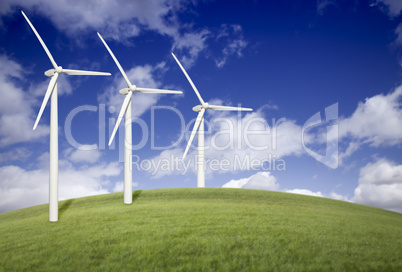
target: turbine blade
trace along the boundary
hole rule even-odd
[[[105,72],[97,72],[93,71],[77,70],[67,69],[63,69],[63,73],[67,74],[68,75],[94,75],[105,76],[109,76],[112,74]]]
[[[102,37],[98,31],[97,33],[98,35],[101,40],[112,57],[124,78],[129,88],[130,87],[132,86],[132,85],[123,69],[115,56],[107,44]]]
[[[133,92],[130,91],[126,96],[121,108],[121,110],[119,114],[118,118],[111,136],[108,145],[110,146],[113,141],[114,138],[118,128],[124,115],[126,111],[132,96]]]
[[[48,86],[48,88],[45,94],[41,107],[34,125],[33,130],[35,130],[42,115],[45,107],[53,91],[57,81],[59,75],[60,74],[56,73],[52,77]]]
[[[150,93],[173,94],[181,94],[184,92],[180,91],[174,91],[170,90],[158,89],[145,88],[137,87],[136,90],[142,93]]]
[[[201,96],[196,87],[187,73],[179,61],[176,57],[172,51],[172,55],[178,64],[184,74],[188,80],[190,84],[194,90],[198,98],[202,105],[205,103]]]
[[[58,67],[50,52],[38,33],[33,25],[23,11],[21,11],[26,20],[37,37],[39,41],[44,49],[50,60],[52,64],[55,69]]]
[[[250,108],[234,107],[227,106],[213,105],[209,105],[208,108],[214,110],[231,111],[251,111],[254,110]]]
[[[197,132],[204,114],[205,113],[205,109],[203,107],[197,116],[197,118],[192,131],[191,134],[190,138],[184,153],[182,158],[183,160],[186,156],[193,140],[196,133]]]

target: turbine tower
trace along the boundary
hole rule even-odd
[[[182,91],[176,91],[157,89],[143,88],[132,85],[123,69],[115,56],[105,41],[99,33],[97,33],[99,37],[103,43],[113,59],[127,84],[128,87],[124,88],[119,91],[122,94],[126,96],[123,103],[117,120],[108,144],[110,146],[114,138],[116,133],[124,114],[125,114],[125,123],[124,166],[124,204],[132,204],[132,168],[130,164],[131,160],[132,152],[132,123],[131,98],[134,92],[148,93],[155,94],[159,93],[162,94],[182,94]]]
[[[87,71],[80,70],[64,69],[60,66],[57,65],[50,52],[33,25],[23,11],[21,11],[23,15],[40,42],[51,62],[53,66],[53,69],[46,70],[45,75],[51,78],[49,85],[46,92],[39,112],[33,128],[35,130],[42,115],[45,107],[51,95],[50,131],[50,149],[49,186],[49,221],[54,222],[58,221],[58,108],[57,85],[57,80],[60,74],[63,73],[69,75],[111,75],[110,73]]]
[[[193,111],[198,112],[198,114],[186,148],[182,158],[183,159],[185,158],[195,135],[198,130],[198,139],[197,172],[197,187],[205,187],[205,158],[204,135],[204,114],[207,109],[215,110],[228,111],[252,111],[252,109],[250,108],[235,107],[216,105],[211,105],[203,100],[201,96],[196,87],[187,73],[179,61],[172,52],[172,55],[176,61],[191,85],[195,92],[201,104],[193,107]]]

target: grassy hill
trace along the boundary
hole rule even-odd
[[[297,271],[402,271],[402,214],[371,207],[323,198],[267,191],[215,188],[194,188],[190,189],[168,189],[135,191],[133,205],[123,205],[123,193],[109,194],[63,201],[59,203],[59,223],[48,223],[48,205],[42,205],[0,214],[0,271],[7,271]]]

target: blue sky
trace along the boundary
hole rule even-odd
[[[22,9],[36,28],[58,64],[66,68],[111,72],[110,77],[68,76],[59,77],[59,199],[122,191],[123,172],[122,125],[113,145],[109,148],[107,142],[124,97],[117,92],[126,84],[96,33],[100,32],[115,54],[133,84],[142,87],[181,90],[184,95],[155,95],[134,93],[132,100],[133,115],[139,118],[133,125],[133,189],[196,187],[194,164],[195,149],[191,149],[183,165],[180,160],[188,139],[196,114],[191,109],[200,102],[170,53],[174,52],[184,66],[205,100],[215,104],[250,107],[255,110],[251,113],[209,111],[204,117],[210,132],[206,135],[207,187],[223,187],[250,188],[309,194],[365,204],[402,212],[402,113],[401,108],[402,86],[402,4],[399,0],[345,1],[341,0],[293,1],[186,1],[175,0],[78,2],[71,6],[70,1],[21,0],[5,0],[0,6],[0,212],[7,211],[48,202],[49,105],[47,106],[37,129],[31,131],[49,81],[43,72],[51,68],[51,64],[39,42],[21,14]]]

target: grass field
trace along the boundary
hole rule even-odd
[[[59,202],[59,223],[48,223],[48,204],[0,214],[0,271],[7,271],[402,271],[402,214],[371,207],[323,198],[267,191],[215,188],[193,188],[189,189],[168,189],[135,191],[133,205],[123,205],[123,193],[110,194],[63,201]]]

